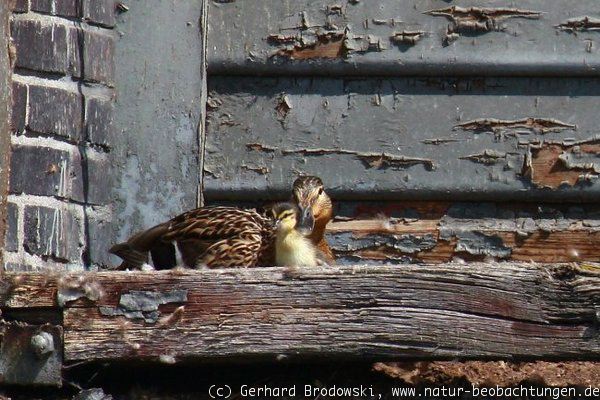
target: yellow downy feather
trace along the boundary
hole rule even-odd
[[[276,264],[279,266],[289,266],[294,267],[307,266],[312,267],[317,266],[317,255],[315,247],[310,240],[293,229],[287,232],[279,232],[276,241]]]

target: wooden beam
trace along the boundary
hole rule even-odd
[[[361,266],[292,270],[285,268],[151,272],[89,273],[84,275],[44,276],[37,274],[4,275],[2,302],[6,307],[56,307],[63,301],[64,361],[131,359],[171,362],[189,359],[305,358],[326,356],[353,359],[371,358],[380,360],[399,357],[424,360],[465,359],[600,359],[597,318],[600,272],[593,268],[510,263],[475,263],[463,265],[454,264],[369,267]]]

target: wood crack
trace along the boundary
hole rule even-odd
[[[368,168],[382,169],[404,167],[419,164],[423,165],[429,170],[433,170],[435,166],[434,162],[429,159],[387,153],[385,152],[360,152],[355,150],[327,148],[280,149],[272,146],[257,143],[247,143],[246,148],[253,151],[259,151],[271,153],[279,150],[282,155],[288,155],[297,154],[307,156],[318,156],[332,154],[347,155],[351,155],[362,161]]]
[[[451,7],[436,9],[427,11],[423,14],[434,16],[443,16],[450,20],[452,24],[448,26],[443,42],[446,46],[459,38],[460,34],[471,33],[485,33],[493,31],[502,31],[506,29],[499,22],[511,18],[539,19],[543,12],[513,8],[501,8],[469,7],[451,6]]]

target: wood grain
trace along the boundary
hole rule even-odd
[[[231,359],[252,358],[273,359],[284,356],[295,358],[328,357],[354,359],[408,358],[425,360],[462,359],[600,359],[596,310],[599,305],[600,272],[595,268],[511,263],[472,263],[464,265],[450,264],[370,267],[360,266],[294,270],[275,268],[236,270],[94,273],[86,274],[80,281],[101,291],[102,295],[96,302],[83,297],[66,305],[63,310],[65,361],[122,359],[133,358],[137,360]],[[136,297],[140,293],[162,296],[173,290],[184,291],[187,300],[156,306],[160,314],[152,323],[139,318],[109,315],[106,310],[123,309],[123,295]],[[54,277],[45,282],[46,295],[37,292],[33,297],[50,299],[60,285]],[[20,282],[29,286],[43,281],[31,274]],[[55,307],[57,302],[47,302],[46,306]],[[5,283],[15,276],[4,276]],[[30,304],[43,305],[41,300]]]

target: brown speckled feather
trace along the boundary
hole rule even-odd
[[[147,252],[158,246],[175,243],[180,251],[184,265],[191,268],[205,267],[250,267],[272,265],[274,258],[274,238],[273,221],[252,210],[244,210],[232,207],[205,207],[192,210],[178,216],[167,222],[135,235],[125,243],[114,246],[110,251],[124,259],[123,268],[139,268],[147,259]]]

